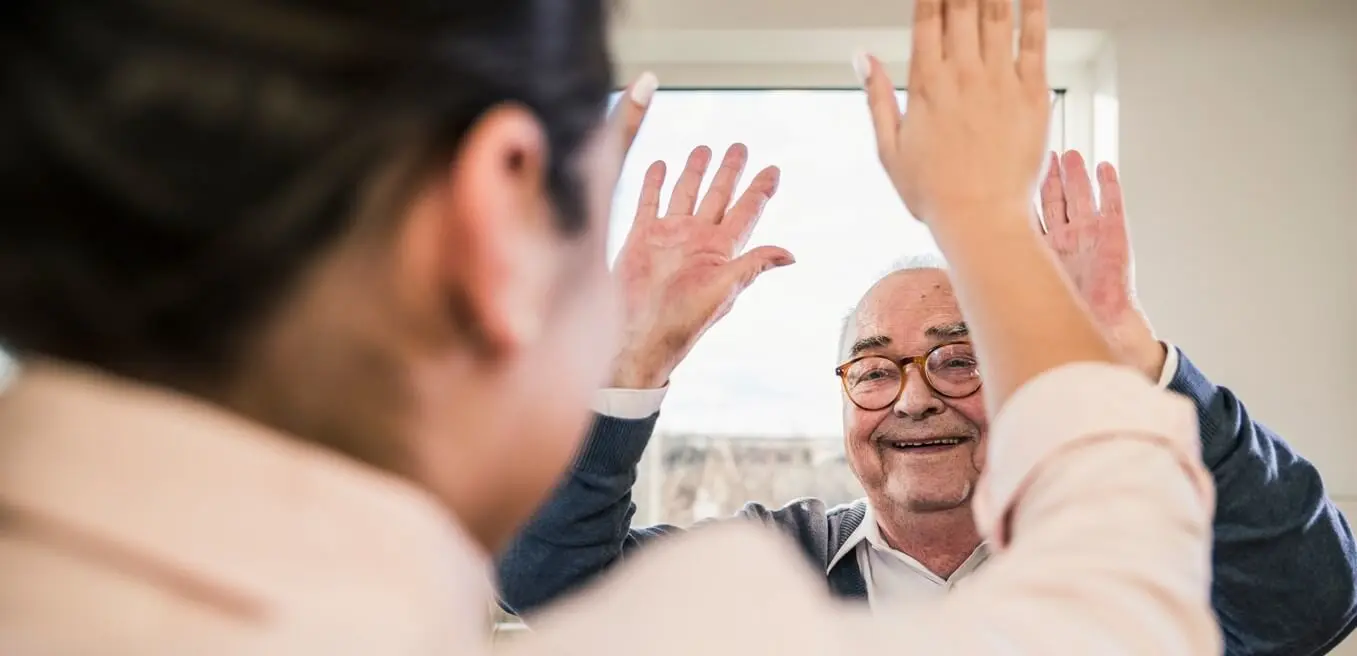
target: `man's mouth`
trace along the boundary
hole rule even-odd
[[[960,446],[970,441],[971,437],[946,437],[921,440],[884,440],[880,443],[888,449],[905,453],[920,454],[943,452]]]

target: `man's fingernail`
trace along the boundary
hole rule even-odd
[[[871,73],[871,62],[868,55],[865,51],[858,51],[853,55],[852,64],[855,74],[860,84],[865,85]]]
[[[643,107],[647,107],[650,103],[659,85],[657,77],[652,73],[647,71],[641,74],[632,86],[630,96],[633,102]]]

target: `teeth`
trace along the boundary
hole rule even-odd
[[[940,439],[917,442],[891,442],[890,445],[895,448],[904,449],[903,448],[943,445],[956,445],[961,443],[961,439],[948,438],[950,439]]]

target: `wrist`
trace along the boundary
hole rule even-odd
[[[1167,362],[1168,354],[1167,348],[1162,342],[1155,340],[1149,345],[1145,351],[1138,359],[1138,368],[1145,373],[1151,382],[1158,383],[1162,376]]]
[[[615,359],[608,387],[616,389],[632,389],[641,390],[663,388],[667,383],[670,372],[667,368],[655,363],[653,358],[624,352]]]
[[[939,246],[950,260],[974,251],[988,251],[1013,245],[1026,245],[1039,249],[1045,248],[1038,231],[1034,229],[1031,208],[1020,202],[960,202],[940,206],[932,220],[926,223]]]
[[[1167,350],[1164,344],[1159,341],[1149,323],[1142,315],[1137,312],[1132,316],[1111,327],[1108,337],[1124,363],[1142,372],[1152,381],[1158,381],[1160,377],[1167,360]]]
[[[957,198],[938,202],[934,205],[932,215],[922,220],[933,230],[947,230],[952,228],[995,227],[1014,225],[1031,229],[1033,224],[1031,199],[1014,197],[1012,198]]]

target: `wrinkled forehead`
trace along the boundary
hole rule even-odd
[[[840,357],[851,356],[855,344],[861,349],[866,341],[877,345],[876,350],[911,354],[925,350],[933,345],[965,336],[965,325],[951,284],[946,271],[939,269],[916,269],[893,273],[879,281],[864,295],[847,321],[840,345]]]

